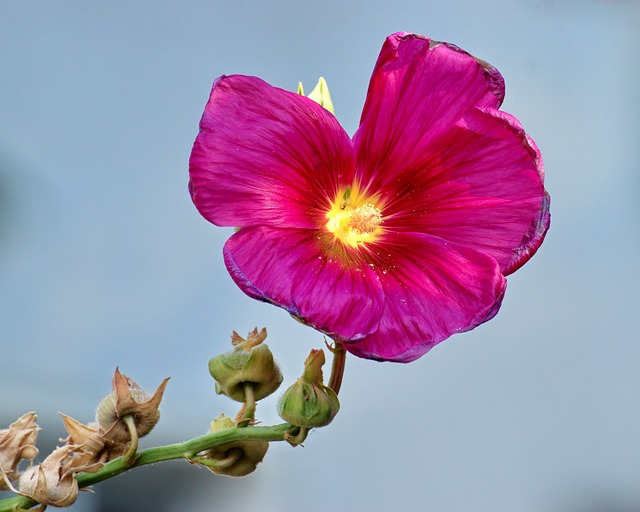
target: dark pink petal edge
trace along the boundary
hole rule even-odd
[[[504,275],[508,275],[514,272],[524,265],[538,250],[545,238],[550,225],[550,196],[547,191],[543,188],[543,193],[540,199],[540,206],[524,234],[521,243],[513,248],[511,261],[504,271]],[[511,115],[501,111],[497,111],[504,123],[512,128],[521,141],[522,145],[527,149],[535,165],[542,184],[544,184],[544,165],[541,153],[537,145],[534,141],[525,131],[521,124]]]

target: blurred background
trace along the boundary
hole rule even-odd
[[[143,447],[180,441],[206,432],[210,420],[221,412],[235,415],[235,404],[215,394],[206,361],[229,347],[229,333],[265,326],[288,385],[296,379],[311,347],[322,347],[322,337],[276,308],[249,299],[236,288],[224,269],[220,249],[232,230],[213,227],[198,215],[187,193],[187,161],[213,78],[231,72],[254,75],[292,91],[301,80],[309,92],[321,74],[329,81],[337,117],[351,135],[356,130],[372,67],[385,37],[394,31],[412,31],[454,43],[497,67],[505,77],[508,92],[503,108],[519,119],[543,151],[552,203],[552,226],[544,246],[528,265],[512,276],[502,310],[490,323],[444,342],[420,360],[404,366],[349,358],[341,398],[342,410],[330,427],[312,433],[302,449],[274,444],[257,472],[242,480],[218,477],[180,461],[142,468],[95,487],[96,495],[83,494],[71,510],[94,512],[147,510],[376,511],[415,509],[448,512],[507,510],[513,512],[630,512],[640,510],[640,346],[637,329],[640,281],[640,98],[640,4],[636,1],[555,0],[349,1],[137,1],[1,1],[0,10],[0,427],[33,409],[39,413],[41,460],[64,434],[58,410],[87,423],[96,405],[109,390],[116,365],[151,392],[165,376],[172,376],[161,408],[163,417]],[[264,424],[277,423],[276,396],[261,403],[257,413]]]

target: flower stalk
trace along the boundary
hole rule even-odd
[[[131,436],[131,441],[129,447],[123,456],[123,460],[126,464],[131,465],[135,462],[135,459],[138,448],[138,435],[133,416],[129,414],[129,415],[124,416],[122,420],[125,424]]]
[[[346,361],[346,350],[342,344],[334,340],[334,345],[330,346],[325,340],[328,350],[331,352],[333,356],[331,372],[328,385],[338,396],[342,383]]]
[[[248,426],[253,423],[255,414],[256,405],[256,401],[254,389],[254,384],[251,382],[245,382],[244,385],[245,401],[239,415],[237,426],[243,428]]]

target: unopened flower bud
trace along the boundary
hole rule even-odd
[[[74,450],[73,446],[63,446],[55,450],[39,465],[28,468],[20,477],[18,490],[21,495],[29,497],[44,505],[50,505],[58,507],[68,507],[76,501],[79,491],[79,487],[74,472],[70,471],[66,463],[69,457]]]
[[[35,445],[39,428],[36,423],[37,416],[34,411],[25,414],[9,426],[9,428],[0,430],[0,491],[7,487],[5,480],[1,476],[4,474],[9,480],[13,480],[18,466],[21,460],[31,460],[38,454],[38,450]]]
[[[305,368],[303,374],[292,386],[287,389],[278,404],[278,412],[284,420],[296,426],[310,428],[326,426],[332,421],[339,409],[338,397],[333,390],[323,384],[322,367],[325,361],[324,351],[320,350],[312,350],[305,363]]]
[[[96,421],[105,432],[104,438],[116,443],[128,443],[131,438],[128,428],[122,419],[129,415],[134,421],[138,437],[148,434],[158,422],[160,417],[159,406],[169,378],[165,379],[158,387],[153,395],[148,394],[132,379],[122,374],[116,369],[113,378],[113,391],[102,400],[98,406],[96,413]]]
[[[326,80],[322,77],[320,77],[318,82],[314,89],[308,96],[309,99],[311,99],[320,105],[333,114],[334,114],[334,107],[331,98]]]
[[[204,465],[215,474],[236,477],[246,476],[254,471],[259,463],[264,459],[269,446],[268,441],[236,441],[231,443],[213,448],[200,453],[197,461]],[[215,418],[211,424],[211,432],[216,432],[230,428],[235,428],[236,426],[232,419],[221,413],[219,417]]]
[[[209,362],[209,372],[216,381],[216,393],[225,395],[239,402],[245,402],[245,384],[253,384],[255,400],[259,400],[275,392],[283,380],[282,375],[268,346],[262,343],[268,334],[264,328],[259,333],[256,328],[244,339],[234,331],[232,337],[232,342],[234,349],[230,352],[213,357]]]

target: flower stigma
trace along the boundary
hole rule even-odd
[[[356,193],[352,193],[351,187],[348,187],[342,196],[338,195],[338,199],[334,203],[327,215],[328,220],[325,227],[338,239],[345,244],[355,248],[364,242],[373,242],[381,232],[382,212],[374,203],[371,198],[365,198]]]

